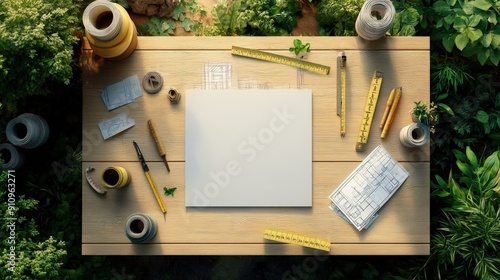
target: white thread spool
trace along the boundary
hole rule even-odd
[[[413,123],[405,127],[401,130],[399,135],[400,141],[404,146],[409,147],[415,148],[420,147],[426,144],[430,137],[430,131],[428,127],[424,124],[420,122],[416,123]]]
[[[98,0],[89,4],[84,11],[82,18],[85,29],[89,33],[96,39],[104,42],[113,40],[119,33],[122,27],[123,19],[119,9],[114,3],[104,0]],[[109,24],[108,21],[112,21]]]
[[[355,26],[357,34],[364,39],[369,40],[376,40],[382,37],[391,27],[395,17],[396,12],[394,6],[391,1],[387,0],[367,0],[363,5],[358,16],[356,20]],[[376,18],[377,13],[380,17],[380,19]]]
[[[125,232],[128,239],[133,243],[143,243],[148,241],[152,239],[156,235],[157,229],[157,224],[155,220],[146,214],[140,214],[136,213],[138,214],[133,214],[127,218],[125,228]]]

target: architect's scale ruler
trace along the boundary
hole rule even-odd
[[[288,65],[314,72],[325,75],[328,75],[330,71],[330,67],[323,65],[306,61],[299,59],[290,57],[262,51],[251,49],[241,47],[233,46],[231,52],[234,56],[235,55],[252,58],[266,61]]]
[[[322,238],[314,237],[287,231],[272,229],[265,229],[264,234],[264,238],[270,240],[298,245],[307,247],[321,250],[329,252],[330,250],[330,240]]]
[[[371,125],[373,120],[374,113],[376,108],[378,98],[382,82],[383,73],[379,71],[375,71],[372,78],[370,87],[364,110],[358,137],[356,145],[356,151],[359,152],[363,151],[366,143],[367,143]]]
[[[341,137],[344,137],[346,133],[346,56],[344,52],[343,52],[338,55],[337,62],[337,69],[338,73],[337,74],[338,78],[337,83],[337,115],[341,117],[341,122],[340,131]]]

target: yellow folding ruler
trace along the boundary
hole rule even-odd
[[[323,65],[310,62],[290,57],[262,51],[240,47],[232,46],[231,54],[235,55],[257,59],[266,61],[288,65],[314,72],[321,74],[328,75],[330,71],[330,67]]]
[[[343,52],[338,55],[337,62],[337,78],[338,76],[337,83],[337,115],[341,117],[341,122],[340,131],[341,137],[344,137],[346,133],[346,56],[344,52]]]
[[[364,110],[359,133],[356,145],[356,151],[359,152],[363,151],[366,143],[367,143],[371,125],[376,107],[379,94],[382,82],[383,73],[379,71],[375,71],[372,78],[370,87]]]
[[[330,250],[330,240],[322,238],[314,237],[296,233],[287,231],[272,229],[265,229],[264,234],[264,238],[270,240],[298,245],[307,247],[321,250],[329,252]]]

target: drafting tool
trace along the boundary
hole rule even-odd
[[[340,131],[341,137],[344,137],[346,132],[346,74],[346,56],[344,52],[338,55],[337,62],[337,78],[338,76],[337,83],[337,115],[341,117],[341,122]]]
[[[367,143],[371,125],[372,123],[375,110],[382,82],[383,77],[383,73],[379,71],[375,71],[372,78],[370,87],[364,110],[360,128],[356,145],[356,151],[359,152],[363,151],[366,143]]]
[[[166,157],[166,152],[158,132],[156,126],[156,125],[153,119],[149,119],[147,123],[150,130],[152,136],[156,144],[157,149],[159,154],[163,159],[163,160],[168,172],[170,172],[170,170]]]
[[[389,109],[389,113],[388,111],[386,118],[384,112],[384,117],[381,124],[382,131],[381,136],[381,138],[385,139],[389,130],[390,127],[395,117],[398,107],[398,105],[402,95],[402,87],[394,88],[391,92],[391,97],[393,94],[393,100],[390,100],[391,102],[390,108],[386,107],[386,111]],[[389,100],[388,102],[387,104],[389,104]]]
[[[270,240],[287,243],[298,245],[302,246],[321,250],[329,252],[330,250],[330,244],[331,246],[330,240],[324,238],[314,237],[310,236],[287,231],[272,229],[265,229],[264,234],[264,238]]]
[[[85,173],[86,179],[90,187],[92,187],[93,190],[100,194],[105,194],[106,192],[106,190],[102,188],[95,184],[91,178],[90,177],[89,173],[95,170],[95,168],[91,167],[87,167],[85,171]]]
[[[328,75],[330,71],[330,67],[323,65],[302,60],[295,58],[257,50],[234,46],[233,45],[231,52],[234,56],[235,55],[252,58],[266,61],[288,65],[325,75]]]
[[[383,129],[390,111],[393,104],[396,90],[396,88],[395,88],[393,89],[392,89],[389,97],[387,101],[386,106],[381,122],[379,126],[382,130]]]
[[[165,214],[167,211],[166,207],[161,198],[156,185],[150,173],[148,165],[146,163],[137,143],[137,142],[133,141],[134,146],[136,150],[137,154],[142,166],[144,172],[146,176],[150,186],[160,207],[162,212]]]

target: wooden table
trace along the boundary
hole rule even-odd
[[[307,60],[331,66],[330,75],[322,75],[287,66],[230,55],[232,45],[263,50],[284,55],[293,55],[287,50],[292,45],[293,37],[140,37],[136,51],[124,61],[107,61],[93,55],[89,45],[85,43],[82,61],[83,77],[83,169],[92,166],[97,170],[91,174],[94,181],[99,182],[99,174],[108,165],[124,166],[132,175],[132,183],[122,190],[110,190],[103,197],[89,188],[83,174],[82,254],[87,255],[316,255],[317,250],[291,244],[279,243],[262,239],[265,228],[276,228],[331,239],[331,255],[425,255],[430,253],[430,161],[430,148],[410,149],[400,144],[398,136],[401,129],[411,123],[410,111],[414,101],[428,102],[430,97],[430,80],[429,37],[394,37],[372,42],[355,37],[299,37],[304,42],[310,42],[312,51]],[[185,152],[185,99],[174,105],[167,100],[167,91],[172,87],[182,94],[193,88],[215,87],[272,89],[285,88],[307,88],[313,91],[313,206],[309,208],[186,208],[184,188]],[[329,209],[329,195],[378,144],[382,144],[411,174],[406,182],[379,212],[380,218],[368,229],[360,232]],[[155,95],[146,93],[127,106],[108,112],[100,96],[100,89],[133,75],[138,75],[140,80],[149,71],[160,71],[164,80],[163,90]],[[385,74],[366,152],[355,152],[355,145],[372,75],[375,70],[381,71]],[[158,221],[158,232],[152,241],[146,244],[131,244],[124,232],[125,220],[133,213],[146,213]],[[347,56],[347,135],[340,138],[340,119],[336,114],[337,53],[343,49]],[[378,126],[391,88],[403,86],[403,95],[396,118],[386,139],[381,139]],[[166,220],[159,209],[139,162],[131,140],[140,140],[141,148],[168,209]],[[136,121],[135,127],[104,141],[97,124],[122,112]],[[167,173],[148,130],[147,121],[151,117],[157,124],[166,149],[171,171]],[[218,65],[231,66],[230,75],[219,85],[206,75]],[[163,195],[163,186],[177,187],[174,197]]]

